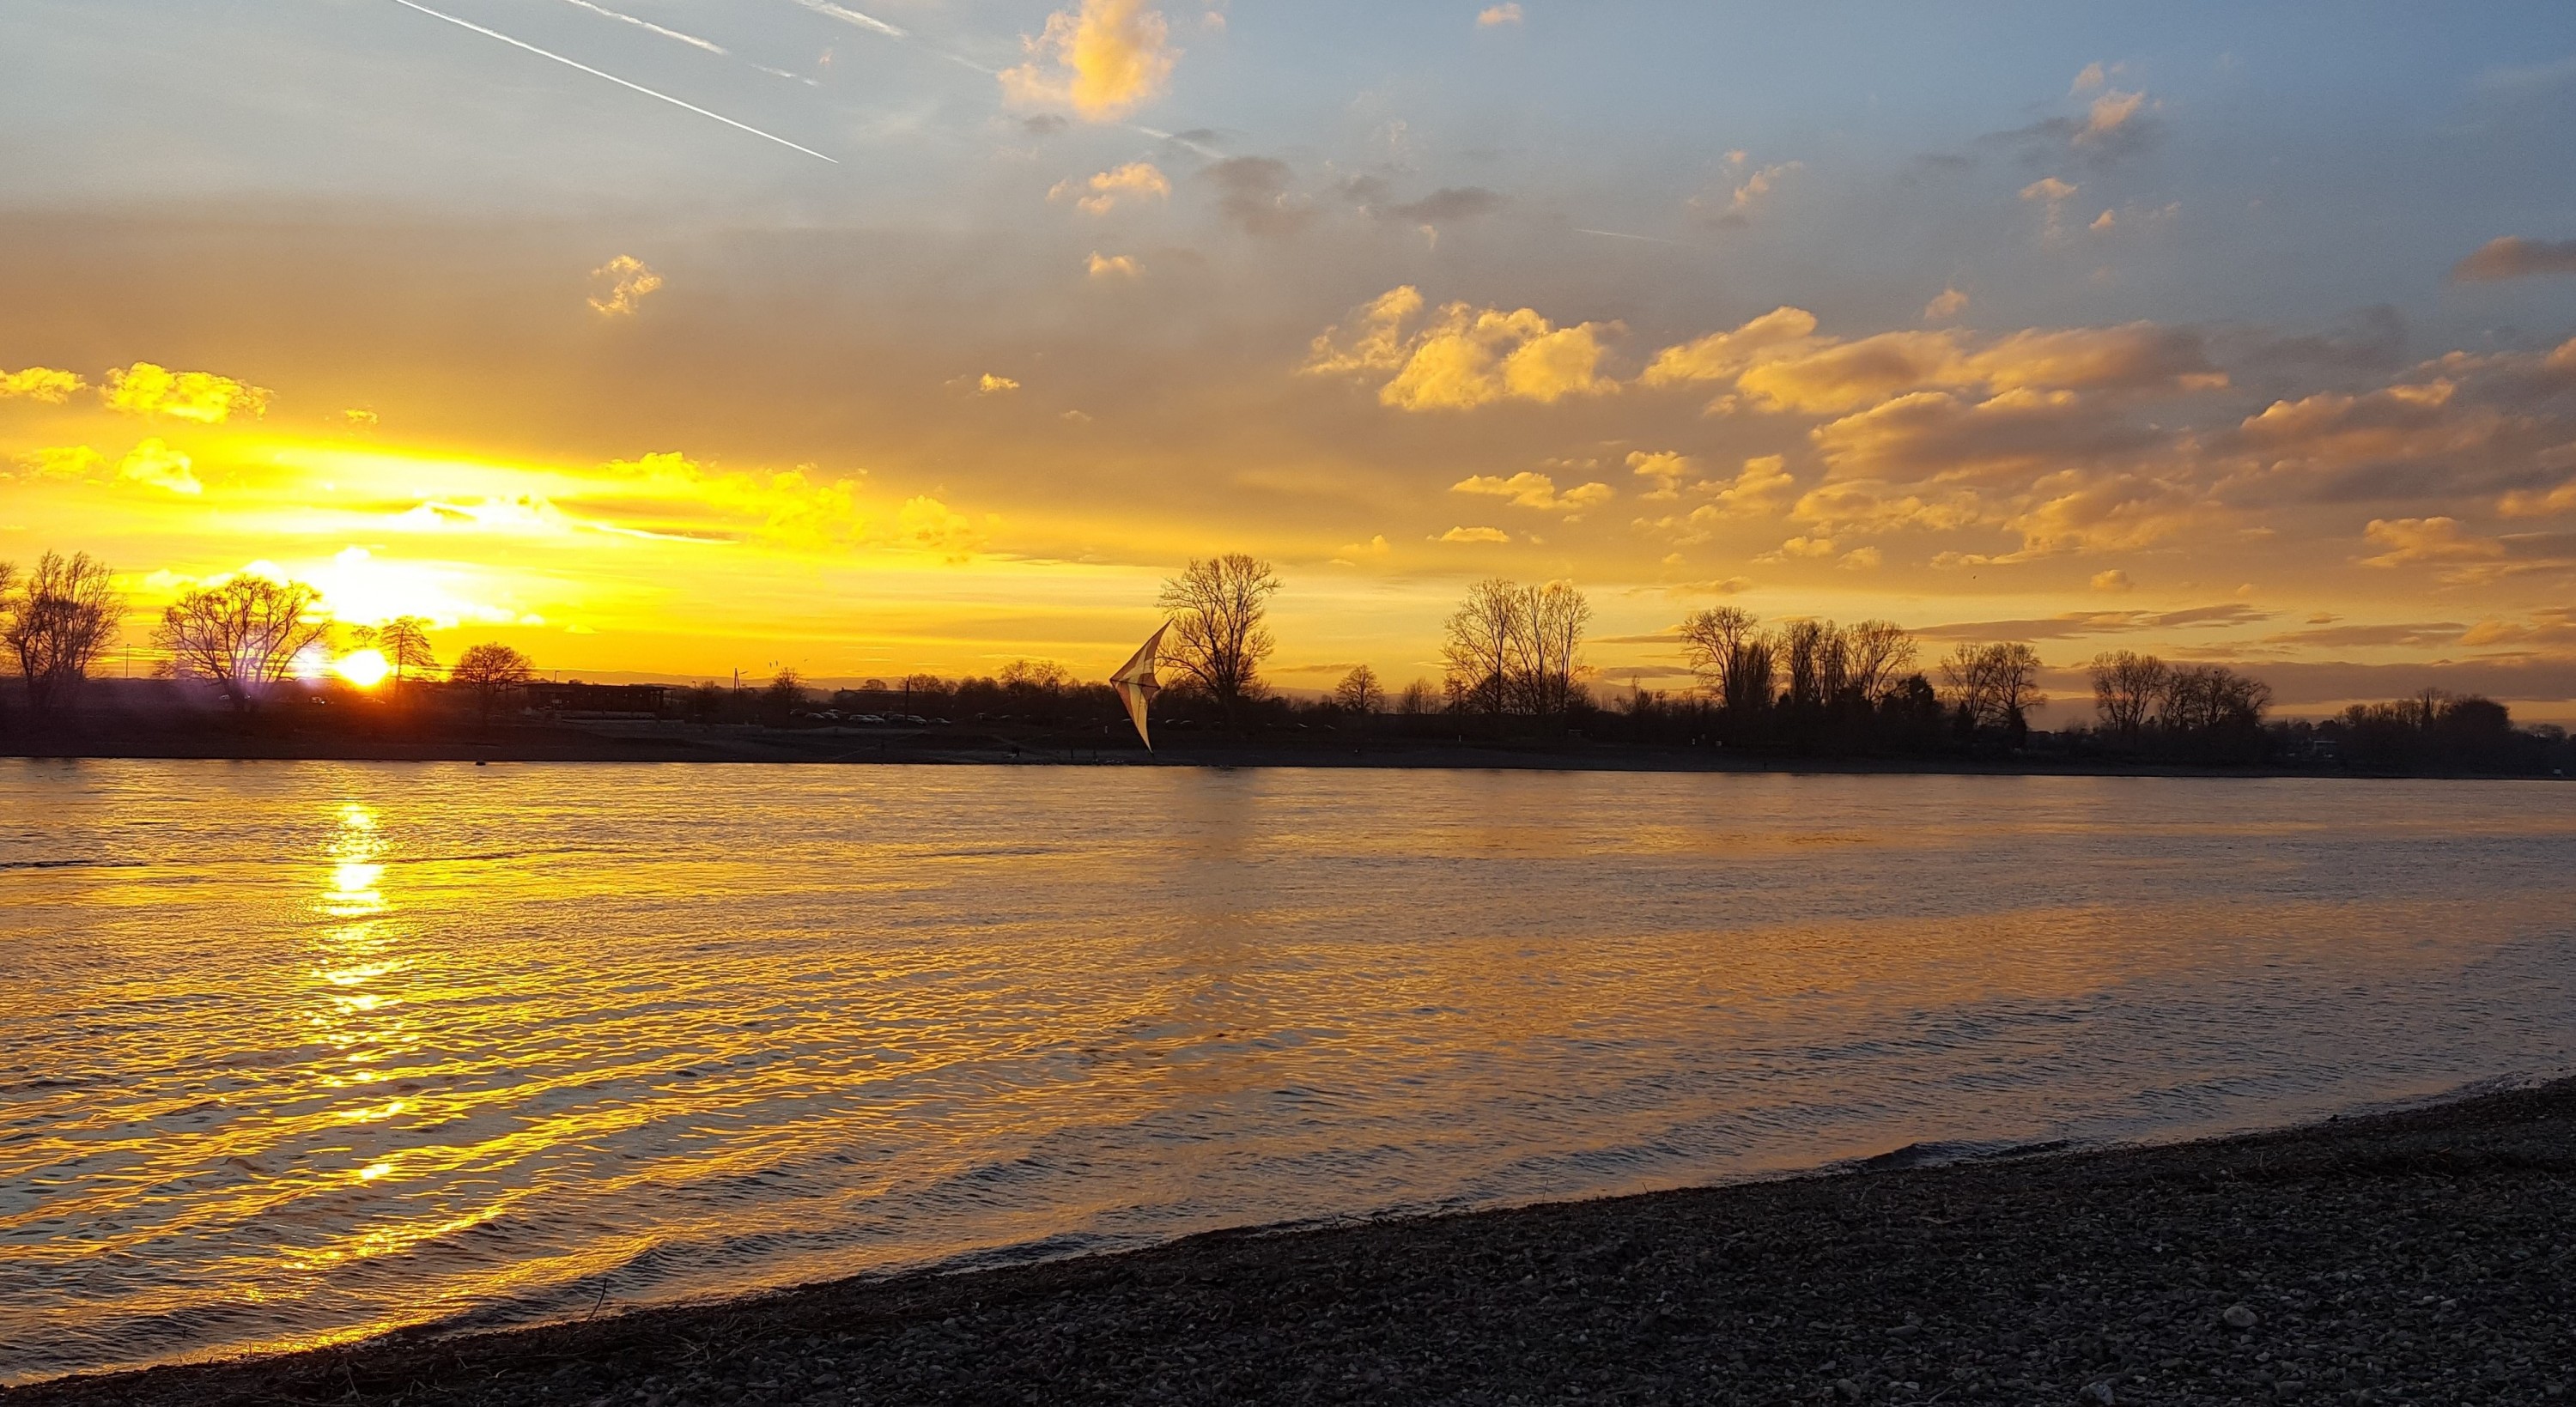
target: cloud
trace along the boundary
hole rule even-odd
[[[1750,320],[1731,331],[1706,335],[1692,342],[1661,349],[1640,378],[1643,385],[1654,387],[1731,378],[1741,373],[1758,356],[1771,349],[1796,344],[1813,335],[1818,321],[1812,313],[1785,305]]]
[[[1784,458],[1777,454],[1746,459],[1736,478],[1716,494],[1713,505],[1722,514],[1732,517],[1769,516],[1787,505],[1794,491],[1794,478],[1786,471]]]
[[[1016,379],[987,372],[981,375],[976,385],[980,394],[989,395],[1014,391],[1021,389],[1021,383]]]
[[[2079,95],[2091,90],[2103,87],[2107,81],[2106,67],[2098,60],[2088,64],[2077,74],[2068,91],[2070,96]]]
[[[1338,325],[1315,338],[1305,370],[1316,375],[1393,371],[1379,389],[1381,403],[1410,411],[1462,410],[1513,399],[1549,403],[1568,397],[1610,394],[1618,384],[1599,373],[1600,333],[1616,326],[1588,323],[1559,328],[1528,307],[1509,312],[1454,302],[1439,309],[1417,330],[1406,328],[1423,303],[1418,290],[1403,285],[1360,309],[1346,341]]]
[[[1452,492],[1503,497],[1515,506],[1575,516],[1614,497],[1616,492],[1605,483],[1590,482],[1559,492],[1551,476],[1524,470],[1507,478],[1491,475],[1473,476],[1451,485]]]
[[[1836,563],[1838,568],[1849,570],[1863,570],[1874,569],[1882,565],[1884,559],[1882,549],[1876,546],[1864,546],[1845,553]]]
[[[1688,457],[1677,452],[1667,451],[1650,452],[1641,450],[1629,452],[1625,461],[1633,473],[1652,481],[1655,487],[1643,496],[1649,499],[1672,499],[1677,497],[1683,481],[1696,475],[1696,467]]]
[[[2457,519],[2445,516],[2387,520],[2373,519],[2365,527],[2365,538],[2387,550],[2376,556],[2360,559],[2363,566],[2387,568],[2419,562],[2451,562],[2489,560],[2504,557],[2508,551],[2503,542],[2470,534]]]
[[[2088,583],[2093,591],[2109,593],[2124,593],[2134,588],[2134,583],[2127,571],[2120,569],[2111,569],[2093,574]]]
[[[2272,618],[2274,614],[2238,602],[2169,612],[2121,611],[2070,612],[2041,618],[1970,621],[1918,627],[1915,633],[1932,640],[1982,640],[2011,639],[2034,641],[2182,629],[2221,629],[2252,625]]]
[[[1922,314],[1924,321],[1939,321],[1952,317],[1965,310],[1969,306],[1970,296],[1955,287],[1947,287],[1926,304]]]
[[[2544,492],[2518,490],[2506,493],[2498,504],[2499,513],[2508,517],[2533,517],[2550,516],[2576,510],[2576,479]]]
[[[126,368],[110,371],[101,393],[106,404],[114,409],[136,415],[158,415],[205,424],[220,424],[238,412],[255,418],[265,413],[270,391],[206,371],[173,372],[150,362],[137,362]]]
[[[191,457],[170,447],[158,438],[146,438],[119,462],[117,474],[120,480],[147,484],[186,496],[202,494],[202,485],[193,473]]]
[[[1511,535],[1497,528],[1459,526],[1437,536],[1434,541],[1461,543],[1501,543],[1511,541]]]
[[[56,446],[41,448],[18,455],[17,459],[33,477],[74,481],[92,478],[104,464],[104,457],[97,451],[87,446]]]
[[[1136,278],[1141,272],[1139,264],[1133,257],[1125,255],[1105,256],[1095,250],[1089,256],[1086,266],[1088,275],[1093,279],[1114,278]]]
[[[1077,207],[1094,215],[1106,214],[1122,200],[1167,199],[1172,189],[1171,183],[1161,170],[1149,162],[1137,161],[1095,174],[1080,184],[1070,179],[1060,182],[1048,191],[1050,201],[1078,195]]]
[[[591,272],[594,280],[606,282],[605,296],[594,294],[588,298],[589,307],[604,316],[632,316],[643,298],[663,286],[663,278],[634,256],[618,255]]]
[[[917,496],[907,499],[896,514],[897,541],[902,545],[937,554],[954,565],[968,561],[985,543],[985,534],[973,520],[931,496]]]
[[[1219,192],[1217,206],[1220,216],[1252,235],[1271,236],[1295,234],[1315,218],[1313,206],[1289,190],[1291,172],[1286,164],[1273,158],[1246,156],[1219,161],[1200,174],[1215,184]]]
[[[1505,197],[1484,187],[1444,187],[1414,201],[1384,206],[1383,215],[1417,224],[1436,225],[1455,222],[1491,213],[1505,205]]]
[[[1163,92],[1180,51],[1171,47],[1165,17],[1139,0],[1083,0],[1079,10],[1051,13],[1040,35],[1023,40],[1031,60],[998,74],[1007,100],[1025,104],[1064,103],[1088,121],[1118,120]]]
[[[13,372],[0,372],[0,399],[23,398],[45,403],[60,404],[68,400],[71,395],[87,387],[85,380],[75,372],[36,366]]]
[[[2080,191],[2080,186],[2052,176],[2028,184],[2019,191],[2020,200],[2042,204],[2043,210],[2043,238],[2054,239],[2061,237],[2063,232],[2062,216],[2065,203]]]
[[[1522,24],[1524,17],[1522,6],[1515,2],[1492,5],[1479,12],[1476,21],[1479,27],[1493,27]]]
[[[2083,125],[2072,139],[2078,145],[2099,144],[2113,140],[2124,128],[2129,128],[2147,100],[2143,92],[2122,92],[2115,89],[2106,91],[2091,102]]]
[[[2576,240],[2550,241],[2508,236],[2494,239],[2457,263],[2449,275],[2454,282],[2506,280],[2540,275],[2576,273]]]
[[[2275,472],[2337,470],[2362,465],[2423,460],[2484,449],[2505,426],[2505,417],[2492,406],[2457,404],[2458,383],[2436,378],[2356,395],[2330,392],[2276,402],[2240,423],[2235,440]]]
[[[1732,377],[1746,404],[1775,411],[1838,413],[1870,406],[1901,392],[1927,388],[2056,389],[2207,390],[2225,386],[2228,378],[2210,361],[2199,333],[2141,322],[2106,328],[2028,329],[1978,347],[1951,330],[1896,330],[1853,341],[1814,336],[1815,318],[1801,309],[1781,308],[1736,330],[1661,351],[1639,380],[1649,386]],[[1738,402],[1722,399],[1712,410],[1732,410]]]

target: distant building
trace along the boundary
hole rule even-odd
[[[598,717],[658,717],[664,709],[670,688],[660,684],[598,684],[573,681],[561,683],[533,682],[524,686],[525,705],[531,710],[562,715]]]

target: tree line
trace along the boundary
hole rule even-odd
[[[1608,739],[1805,753],[1920,754],[2011,752],[2029,744],[2043,661],[2027,642],[1959,642],[1927,671],[1920,638],[1891,621],[1793,618],[1770,624],[1732,605],[1688,613],[1672,631],[1694,687],[1599,698],[1584,653],[1594,608],[1572,582],[1475,581],[1442,624],[1439,681],[1416,679],[1392,696],[1370,666],[1354,666],[1320,702],[1296,703],[1275,694],[1261,671],[1278,647],[1268,610],[1284,584],[1272,563],[1239,552],[1189,561],[1155,596],[1165,620],[1162,713],[1180,724],[1247,729],[1364,723],[1397,733]],[[2385,704],[2354,705],[2328,720],[2269,722],[2270,686],[2230,667],[2114,650],[2088,663],[2095,721],[2058,730],[2050,746],[2073,754],[2206,764],[2326,758],[2366,769],[2533,770],[2564,749],[2563,731],[2515,728],[2504,704],[2432,690]],[[414,685],[435,680],[473,700],[485,720],[536,673],[528,656],[498,641],[472,645],[443,667],[419,616],[352,628],[328,619],[313,586],[246,575],[181,591],[152,625],[157,674],[202,684],[237,713],[248,713],[323,652],[372,649],[384,660],[395,703]],[[31,713],[42,719],[66,709],[112,640],[126,609],[107,566],[85,554],[44,553],[27,572],[0,561],[0,628]],[[1124,714],[1107,684],[1082,682],[1054,661],[1016,661],[992,676],[947,680],[924,673],[850,692],[911,716],[1111,727]],[[682,712],[700,721],[789,722],[812,715],[803,679],[785,669],[750,697],[709,684],[682,694]]]

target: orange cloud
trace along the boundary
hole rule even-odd
[[[1138,161],[1095,174],[1079,185],[1069,178],[1049,190],[1049,200],[1078,196],[1077,207],[1089,214],[1106,214],[1122,200],[1167,199],[1172,189],[1170,181],[1159,168],[1148,162]]]
[[[607,285],[602,294],[590,296],[589,307],[605,316],[632,316],[644,297],[664,286],[662,277],[634,256],[618,255],[592,272],[594,279],[605,280]]]
[[[1423,305],[1419,291],[1407,285],[1390,291],[1360,310],[1351,335],[1337,340],[1338,326],[1316,338],[1305,371],[1317,374],[1394,371],[1378,392],[1381,403],[1407,410],[1469,409],[1509,399],[1551,403],[1569,396],[1608,394],[1618,385],[1599,373],[1600,333],[1616,325],[1587,323],[1559,328],[1528,307],[1509,312],[1457,303],[1444,306],[1420,329],[1408,332],[1406,326]]]
[[[1089,121],[1109,121],[1122,117],[1162,93],[1180,52],[1170,46],[1165,17],[1136,0],[1084,0],[1078,12],[1051,13],[1041,34],[1025,41],[1031,60],[998,75],[1007,99],[1020,104],[1064,104]]]
[[[1612,498],[1615,493],[1606,483],[1590,482],[1559,492],[1551,476],[1525,470],[1506,478],[1490,475],[1474,476],[1453,484],[1450,491],[1501,497],[1515,506],[1575,516]]]
[[[101,395],[108,407],[131,414],[163,416],[206,424],[222,423],[237,413],[255,417],[264,414],[271,392],[227,377],[203,371],[173,372],[151,362],[136,362],[129,367],[110,371]]]
[[[2387,568],[2418,562],[2447,562],[2488,560],[2503,557],[2507,550],[2501,542],[2469,533],[2457,519],[2445,516],[2388,520],[2373,519],[2365,527],[2366,540],[2388,549],[2379,555],[2362,559],[2362,565]]]
[[[73,372],[37,366],[14,372],[0,372],[0,399],[23,398],[60,405],[86,386],[85,379]]]

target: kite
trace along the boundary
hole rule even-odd
[[[1161,688],[1156,674],[1160,643],[1169,626],[1168,622],[1158,628],[1130,659],[1110,676],[1110,682],[1127,709],[1132,722],[1149,752],[1153,751],[1148,730],[1148,705]]]

